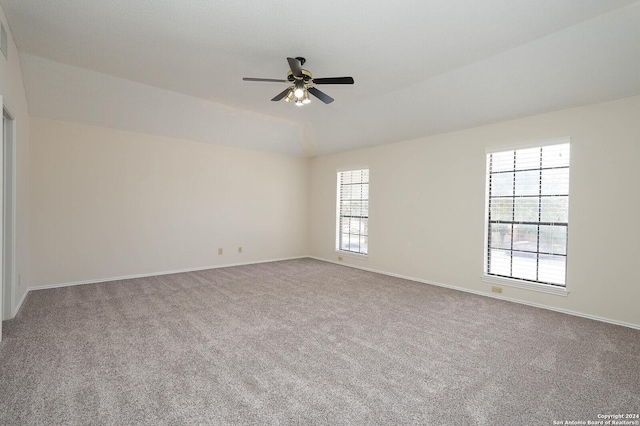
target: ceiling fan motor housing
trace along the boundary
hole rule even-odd
[[[312,79],[312,73],[308,71],[303,69],[302,71],[301,69],[302,77],[297,78],[302,80],[306,83],[309,83]],[[293,82],[297,79],[294,75],[292,71],[288,71],[287,77],[288,81]]]

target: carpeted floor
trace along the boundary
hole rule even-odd
[[[30,292],[16,319],[4,322],[4,339],[0,346],[0,425],[103,424],[315,424],[552,425],[554,420],[598,420],[598,414],[640,413],[640,331],[308,259],[303,259]]]

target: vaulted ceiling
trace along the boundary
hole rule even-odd
[[[264,0],[240,1],[161,0],[133,2],[129,0],[42,2],[19,0],[0,0],[19,50],[31,115],[299,156],[315,156],[467,128],[533,114],[640,94],[640,0],[415,0],[348,2],[333,0],[311,3]],[[283,83],[243,82],[242,77],[286,78],[288,57],[302,56],[308,59],[304,67],[318,77],[353,76],[354,86],[325,86],[321,89],[337,100],[328,106],[317,100],[302,107],[269,100],[286,87]]]

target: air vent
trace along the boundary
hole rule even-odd
[[[4,55],[5,59],[8,59],[8,45],[7,34],[3,24],[0,21],[0,49]]]

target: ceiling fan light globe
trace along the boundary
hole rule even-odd
[[[302,100],[302,102],[303,104],[307,104],[311,102],[311,101],[308,97]]]
[[[304,90],[301,88],[299,87],[295,89],[294,93],[295,97],[300,98],[302,98],[304,94]]]
[[[294,98],[294,94],[293,90],[290,90],[285,99],[286,102],[291,102]]]

